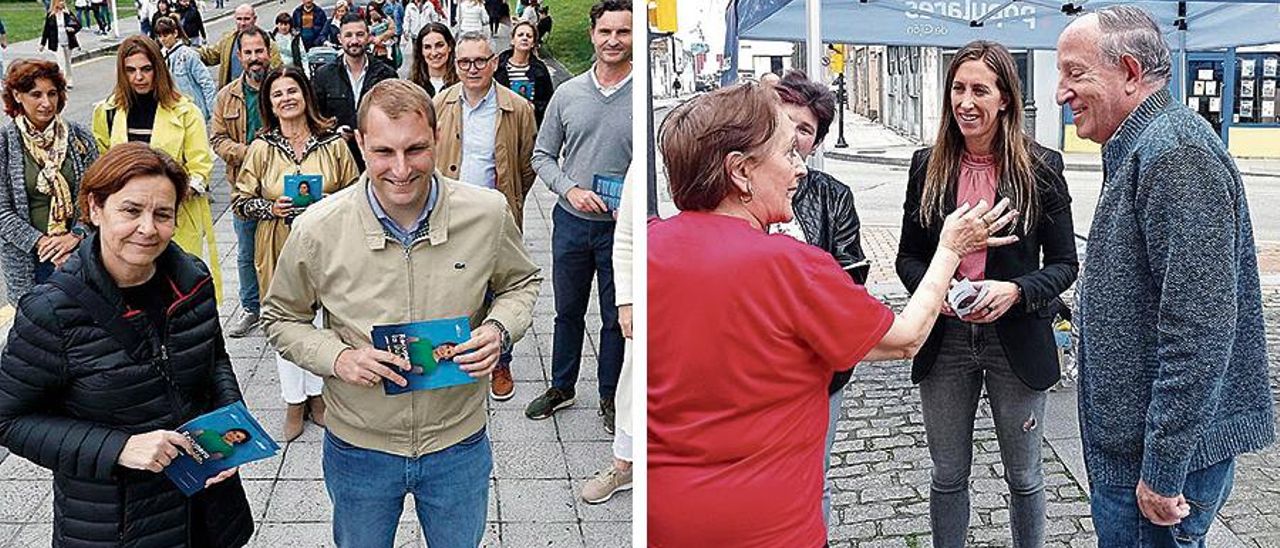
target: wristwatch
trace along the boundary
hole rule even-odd
[[[511,353],[513,345],[509,331],[498,320],[490,319],[483,322],[482,325],[486,324],[494,326],[500,333],[500,348],[502,353]]]

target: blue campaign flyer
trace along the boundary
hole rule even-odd
[[[321,199],[323,190],[323,180],[320,175],[308,174],[285,175],[285,195],[289,196],[292,200],[293,207],[304,208]]]
[[[398,355],[409,361],[413,368],[408,372],[400,372],[408,382],[407,386],[401,387],[388,380],[383,380],[384,392],[390,396],[418,390],[430,390],[477,382],[453,361],[456,346],[470,339],[471,335],[469,320],[465,317],[452,318],[388,325],[373,326],[371,337],[375,347]]]
[[[534,100],[534,95],[535,85],[533,81],[527,80],[520,81],[513,81],[511,89],[524,98],[530,101]]]
[[[183,454],[174,460],[163,470],[185,495],[190,496],[204,489],[206,480],[224,471],[240,465],[274,456],[279,450],[279,446],[265,431],[249,412],[243,402],[236,402],[196,418],[180,426],[177,431],[189,439],[196,451],[192,455]]]
[[[623,190],[623,179],[620,177],[597,174],[593,178],[593,192],[600,196],[610,211],[617,211],[620,206],[620,202]]]

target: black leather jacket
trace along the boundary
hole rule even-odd
[[[861,246],[860,231],[860,222],[856,211],[853,193],[850,188],[830,175],[817,170],[810,170],[805,178],[801,180],[793,200],[793,209],[797,220],[809,244],[814,245],[830,253],[857,284],[865,284],[870,269]],[[834,393],[844,387],[852,376],[851,370],[835,373],[828,393]]]

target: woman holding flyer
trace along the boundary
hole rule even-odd
[[[186,421],[243,399],[222,336],[211,278],[204,264],[172,243],[179,204],[188,189],[188,175],[171,157],[140,142],[116,145],[87,170],[78,195],[81,221],[94,228],[60,270],[18,303],[17,315],[0,366],[0,445],[54,473],[53,546],[187,546],[193,537],[212,547],[238,547],[247,544],[254,530],[247,498],[234,468],[206,480],[205,488],[188,497],[162,472],[181,456],[199,452],[188,437],[173,431]]]
[[[240,218],[258,220],[255,238],[255,264],[260,290],[266,296],[274,271],[277,258],[289,234],[291,220],[303,211],[299,204],[342,189],[354,182],[359,173],[343,137],[332,130],[334,121],[322,117],[318,112],[311,85],[301,71],[291,66],[273,69],[265,78],[261,87],[267,100],[258,103],[263,126],[258,138],[250,144],[237,179],[232,199],[233,212]],[[283,431],[284,441],[292,441],[302,433],[304,420],[308,416],[319,426],[324,426],[324,404],[321,396],[323,384],[320,378],[277,356],[277,363],[283,398],[288,405]],[[307,190],[308,198],[299,198],[301,189]],[[313,187],[318,177],[323,189]]]
[[[1011,228],[1019,243],[996,250],[979,249],[964,255],[953,283],[954,300],[963,310],[943,304],[942,314],[913,363],[912,380],[919,383],[927,441],[933,464],[930,503],[933,542],[941,548],[965,546],[970,514],[968,494],[975,414],[984,385],[990,402],[1011,502],[1009,519],[1014,548],[1044,545],[1045,507],[1041,453],[1045,391],[1060,378],[1051,320],[1059,305],[1057,297],[1075,281],[1078,269],[1068,191],[1059,154],[1039,146],[1023,132],[1021,87],[1014,58],[999,44],[977,40],[959,51],[949,67],[942,120],[935,146],[916,152],[911,165],[896,267],[903,284],[913,292],[919,286],[937,249],[944,218],[959,206],[1007,197],[1024,216]]]

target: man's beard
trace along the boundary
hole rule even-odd
[[[246,75],[255,82],[261,82],[265,77],[267,72],[265,67],[260,63],[254,63],[247,68]]]

